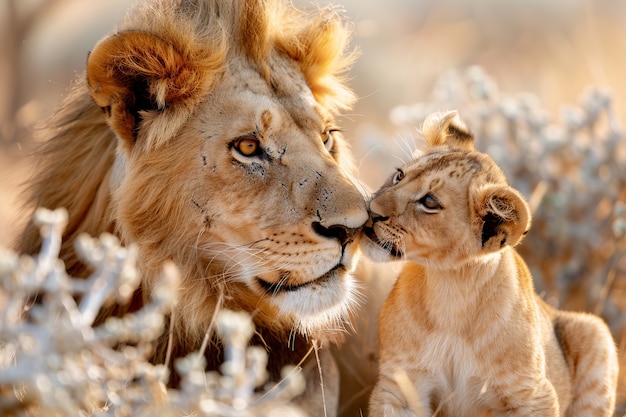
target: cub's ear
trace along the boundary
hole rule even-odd
[[[475,215],[475,235],[480,238],[483,251],[489,252],[496,251],[507,245],[514,246],[518,244],[530,228],[531,216],[529,208],[525,200],[517,190],[505,185],[487,185],[476,190],[473,200],[473,211]]]
[[[202,93],[210,88],[215,72],[221,68],[220,52],[209,54],[194,50],[190,45],[185,45],[179,40],[176,45],[153,34],[137,31],[123,31],[99,42],[89,55],[87,62],[87,79],[91,96],[109,117],[109,124],[119,137],[131,146],[137,139],[140,121],[151,111],[172,113],[168,120],[155,128],[160,133],[153,136],[166,137],[175,133],[192,106],[201,99]]]
[[[422,133],[428,145],[435,146],[446,145],[453,149],[474,150],[474,137],[465,124],[460,118],[456,111],[451,111],[446,113],[435,113],[428,116],[425,120],[422,127]]]

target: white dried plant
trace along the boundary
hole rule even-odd
[[[39,208],[34,216],[40,227],[43,239],[41,251],[36,257],[18,256],[10,251],[0,249],[0,280],[5,302],[0,304],[0,415],[5,416],[161,416],[179,416],[183,415],[237,417],[302,416],[301,411],[290,401],[304,390],[304,381],[297,368],[284,369],[284,380],[275,385],[267,383],[267,355],[264,349],[247,345],[255,329],[247,313],[220,311],[217,320],[217,331],[225,348],[225,361],[220,372],[205,372],[203,352],[195,352],[177,362],[176,367],[182,378],[179,389],[166,389],[168,371],[165,366],[148,363],[153,341],[162,333],[168,312],[175,307],[179,277],[174,265],[166,265],[148,304],[138,311],[120,318],[111,318],[95,328],[93,324],[100,307],[111,301],[122,303],[127,301],[139,284],[140,278],[136,266],[135,247],[123,248],[115,237],[106,234],[97,239],[82,235],[77,242],[77,251],[94,272],[86,280],[67,277],[63,263],[58,258],[63,228],[68,220],[65,210],[50,211]]]

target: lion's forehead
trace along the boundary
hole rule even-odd
[[[303,75],[293,63],[284,59],[277,57],[272,60],[272,76],[271,80],[263,75],[256,67],[245,63],[242,61],[235,65],[229,66],[226,76],[229,82],[222,83],[221,87],[229,90],[233,93],[249,92],[257,96],[272,97],[275,101],[309,108],[314,106],[316,102],[312,92],[305,80]]]
[[[221,118],[222,114],[229,114],[234,115],[228,125],[222,127],[231,130],[230,134],[242,134],[255,130],[261,130],[266,129],[275,131],[296,128],[310,133],[315,132],[320,134],[332,116],[318,104],[300,72],[290,66],[288,62],[280,63],[280,59],[278,65],[271,67],[277,70],[280,76],[274,75],[271,82],[265,78],[255,67],[241,63],[230,66],[228,70],[223,76],[223,81],[212,94],[213,99],[207,101],[207,109],[215,106],[220,107],[215,116]],[[211,115],[216,112],[210,111]]]

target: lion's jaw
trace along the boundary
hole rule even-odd
[[[274,250],[268,250],[268,260],[261,263],[257,260],[245,261],[246,256],[241,257],[241,275],[237,278],[251,289],[263,300],[270,303],[276,310],[276,314],[268,319],[283,322],[285,326],[304,335],[325,338],[332,333],[343,331],[351,310],[355,307],[358,299],[358,286],[352,274],[356,263],[355,244],[350,244],[338,247],[332,242],[326,242],[319,245],[324,254],[314,254],[311,258],[305,249],[300,253],[279,253],[289,246],[274,242]],[[304,263],[300,265],[296,258],[293,263],[289,261],[280,261],[281,257],[291,257],[300,258]]]
[[[273,66],[276,72],[284,71],[281,85],[270,87],[257,71],[246,66],[229,68],[205,102],[200,105],[175,137],[154,149],[140,149],[142,137],[156,134],[149,129],[164,115],[146,115],[134,149],[119,146],[113,193],[117,224],[125,241],[135,243],[145,259],[147,276],[154,276],[165,259],[172,259],[183,268],[182,298],[194,309],[184,313],[185,325],[191,331],[205,332],[215,306],[208,300],[223,291],[224,305],[249,310],[259,321],[271,322],[271,327],[313,336],[329,334],[342,329],[349,312],[356,302],[357,286],[351,274],[353,267],[353,236],[368,218],[363,196],[340,168],[339,162],[343,141],[338,133],[327,134],[335,126],[331,116],[317,103],[291,63],[277,58]],[[258,146],[257,152],[247,156],[239,149],[243,140],[247,146]]]

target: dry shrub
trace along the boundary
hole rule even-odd
[[[113,299],[121,303],[131,296],[139,282],[134,247],[122,248],[114,236],[106,234],[97,239],[82,235],[77,243],[77,251],[94,271],[87,280],[68,278],[63,262],[58,259],[62,232],[67,220],[67,212],[61,208],[53,212],[39,209],[34,219],[41,228],[43,243],[41,253],[31,258],[0,250],[0,280],[7,299],[0,306],[0,416],[77,416],[92,415],[121,417],[194,415],[199,416],[241,417],[304,416],[290,401],[304,390],[304,381],[297,367],[283,369],[284,379],[278,384],[267,384],[267,353],[263,347],[247,346],[255,328],[248,314],[223,310],[217,314],[215,328],[224,344],[225,361],[219,372],[205,372],[204,352],[194,352],[175,363],[176,370],[183,377],[179,389],[165,389],[169,370],[166,364],[154,365],[148,362],[155,341],[164,328],[166,314],[175,304],[179,277],[174,265],[166,265],[149,303],[138,311],[120,318],[110,318],[104,324],[92,327],[98,310]],[[38,295],[38,301],[33,303],[34,295]]]

